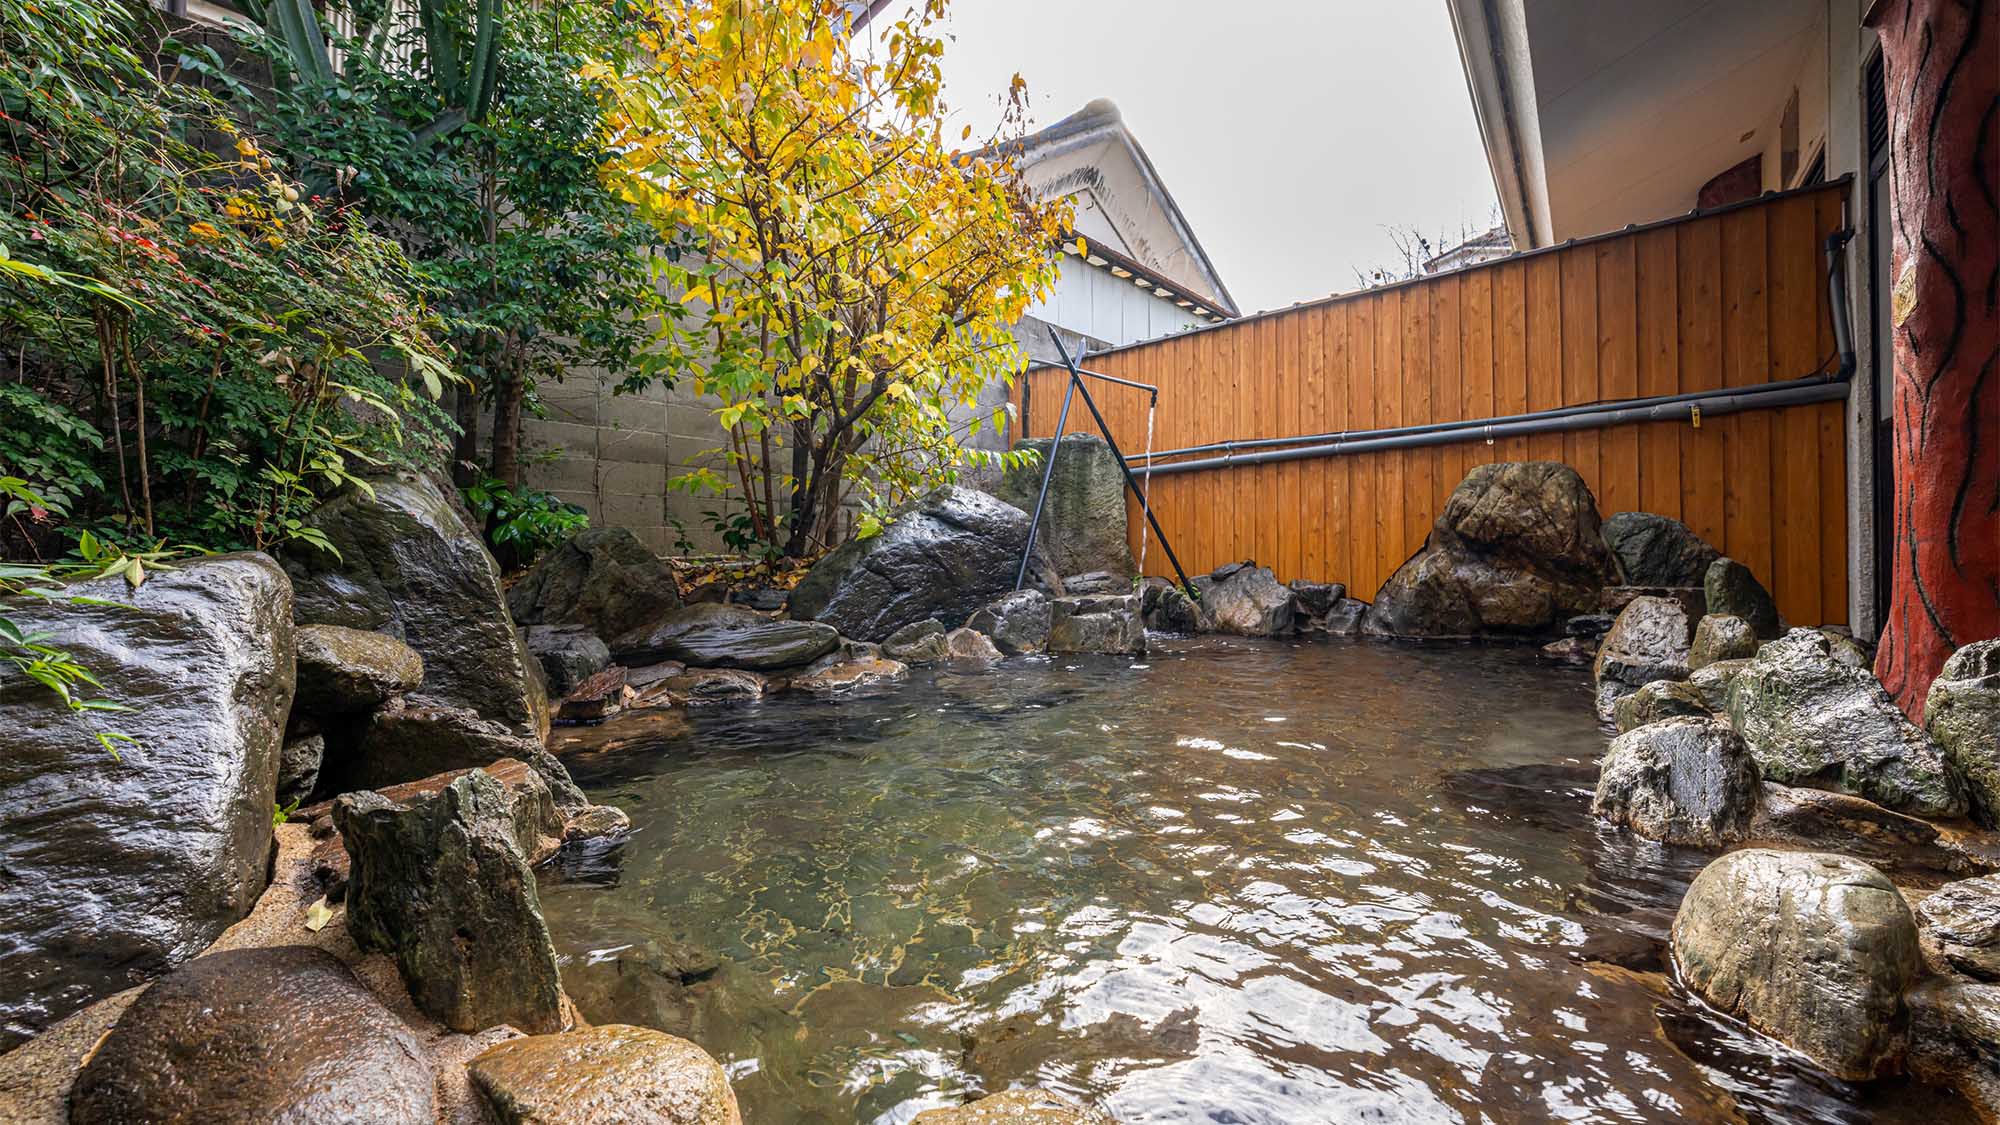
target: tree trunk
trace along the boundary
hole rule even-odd
[[[517,363],[502,362],[503,373],[495,390],[494,416],[491,449],[490,474],[512,488],[519,488],[518,457],[522,410],[525,392],[525,378]]]
[[[465,488],[475,484],[478,461],[478,444],[479,410],[477,388],[468,382],[458,386],[454,393],[454,419],[459,429],[453,451],[452,478],[458,487]]]
[[[1955,647],[2000,634],[2000,384],[2000,123],[2000,0],[1882,0],[1867,21],[1881,36],[1886,65],[1892,153],[1893,329],[1894,549],[1891,598],[1875,669],[1904,712],[1920,722],[1930,683]]]

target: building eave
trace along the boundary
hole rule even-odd
[[[1525,20],[1518,0],[1446,0],[1471,101],[1506,228],[1518,248],[1529,249],[1549,244],[1545,180],[1536,133],[1531,74],[1510,60],[1510,55],[1525,52]],[[1523,30],[1510,45],[1506,27],[1516,24]]]

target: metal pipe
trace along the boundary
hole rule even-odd
[[[1072,378],[1063,400],[1049,454],[1045,461],[1044,475],[1038,493],[1014,589],[1018,592],[1023,586],[1033,552],[1038,526],[1042,515],[1062,432],[1065,426],[1071,403],[1080,380]]]
[[[1086,377],[1093,378],[1130,388],[1148,391],[1156,398],[1158,394],[1157,386],[1150,384],[1079,368],[1073,368],[1077,374]]]
[[[1058,339],[1055,344],[1063,354],[1072,376],[1071,385],[1082,393],[1085,403],[1099,427],[1124,477],[1126,485],[1138,500],[1144,515],[1161,544],[1175,571],[1183,591],[1190,592],[1194,590],[1157,519],[1152,512],[1145,492],[1141,490],[1109,427],[1081,378],[1083,373],[1077,369]],[[1051,461],[1053,457],[1054,444],[1059,444],[1061,437],[1059,433],[1052,442]]]
[[[1561,417],[1521,418],[1484,425],[1418,433],[1373,434],[1331,443],[1193,460],[1152,467],[1154,477],[1174,473],[1449,444],[1476,438],[1490,440],[1645,422],[1670,421],[1692,416],[1697,407],[1703,415],[1722,415],[1750,410],[1809,404],[1846,398],[1849,387],[1845,381],[1826,379],[1741,389],[1703,392],[1693,397],[1679,396],[1676,402],[1646,404],[1634,403],[1599,406],[1592,412]]]
[[[1855,233],[1850,227],[1830,234],[1824,244],[1827,261],[1830,310],[1839,360],[1838,378],[1847,379],[1856,369],[1856,352],[1853,340],[1848,306],[1843,248]]]

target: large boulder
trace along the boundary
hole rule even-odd
[[[1604,539],[1619,561],[1625,584],[1635,586],[1689,587],[1702,585],[1708,567],[1721,555],[1682,522],[1647,512],[1619,512],[1604,521],[1602,532]]]
[[[1773,599],[1748,566],[1723,556],[1711,563],[1702,580],[1707,613],[1741,618],[1748,622],[1760,638],[1776,638],[1781,632],[1780,619]]]
[[[434,1117],[435,1074],[416,1036],[335,957],[316,947],[294,945],[222,951],[199,957],[149,986],[125,1012],[82,1068],[71,1093],[69,1121],[76,1125],[120,1125],[140,1121],[429,1123]]]
[[[1618,583],[1618,562],[1604,541],[1595,501],[1581,477],[1568,466],[1550,462],[1507,462],[1476,466],[1454,490],[1422,548],[1390,577],[1372,603],[1363,628],[1374,634],[1406,636],[1542,635],[1555,633],[1569,617],[1596,611],[1602,589]]]
[[[582,625],[601,637],[614,637],[656,619],[682,605],[673,570],[624,527],[607,527],[582,530],[539,560],[508,593],[507,603],[515,622],[524,625]]]
[[[789,609],[794,618],[822,621],[849,637],[878,642],[905,625],[933,617],[950,627],[966,624],[971,614],[1013,588],[1026,544],[1029,518],[1025,512],[987,494],[947,485],[905,506],[879,535],[846,542],[817,563],[793,591]]]
[[[1974,1107],[1981,1121],[2000,1121],[2000,984],[1976,983],[1948,976],[1924,981],[1904,997],[1909,1014],[1909,1071],[1921,1081],[1954,1089]]]
[[[1278,582],[1272,570],[1247,562],[1220,568],[1196,582],[1209,630],[1250,637],[1267,637],[1291,633],[1297,611],[1296,595],[1292,589]]]
[[[1048,646],[1048,652],[1066,654],[1143,654],[1146,649],[1145,627],[1140,611],[1140,596],[1128,594],[1054,599]]]
[[[1050,598],[1040,590],[1026,589],[1007,594],[982,607],[969,617],[966,626],[989,636],[1002,654],[1017,655],[1041,652],[1046,648],[1053,622],[1053,609]]]
[[[1037,539],[1060,574],[1074,576],[1098,571],[1127,581],[1138,572],[1127,539],[1128,525],[1124,478],[1118,459],[1102,437],[1074,432],[1056,440],[1048,438],[1027,439],[1016,444],[1016,451],[1031,449],[1040,454],[1036,462],[1009,470],[991,490],[994,496],[1020,510],[1033,513],[1047,458],[1055,458]]]
[[[1948,659],[1930,687],[1925,708],[1925,726],[1965,782],[1973,818],[1987,828],[2000,828],[2000,638],[1965,644]]]
[[[833,627],[816,622],[773,618],[743,607],[723,604],[699,604],[674,611],[658,622],[643,625],[615,639],[610,645],[615,659],[624,665],[641,665],[670,660],[697,667],[721,667],[762,670],[804,666],[834,650],[841,636]]]
[[[1609,718],[1619,700],[1646,685],[1661,680],[1684,680],[1689,676],[1690,621],[1679,601],[1660,597],[1640,597],[1626,605],[1599,646],[1593,669],[1599,712]]]
[[[1687,662],[1691,672],[1721,661],[1753,658],[1760,643],[1753,626],[1745,619],[1729,615],[1711,613],[1703,616],[1697,623]]]
[[[399,802],[372,791],[345,794],[334,803],[333,815],[352,865],[347,897],[349,930],[362,948],[391,954],[416,1006],[452,1029],[470,1032],[505,1023],[534,1034],[562,1030],[564,1015],[556,957],[541,910],[529,857],[550,824],[560,825],[548,787],[533,782],[512,787],[477,768],[459,776],[435,792]]]
[[[1923,899],[1917,907],[1923,941],[1943,962],[1959,972],[1986,981],[2000,982],[2000,875],[1987,875],[1949,883]]]
[[[1761,794],[1756,767],[1740,737],[1725,723],[1708,717],[1678,717],[1638,727],[1614,739],[1602,761],[1592,811],[1602,819],[1629,827],[1641,836],[1672,843],[1715,848],[1747,837]]]
[[[534,659],[515,628],[504,599],[498,568],[484,543],[440,484],[427,476],[406,474],[372,480],[368,488],[353,488],[318,507],[306,521],[328,539],[337,554],[308,547],[287,556],[285,564],[295,587],[297,621],[384,632],[408,644],[421,656],[424,670],[420,698],[444,705],[466,707],[523,735],[546,739],[550,717],[545,691]]]
[[[80,689],[84,696],[129,708],[126,712],[76,712],[24,675],[0,675],[0,999],[0,1050],[93,1000],[132,987],[198,954],[229,925],[246,914],[264,887],[283,734],[295,687],[291,586],[275,562],[259,554],[195,559],[155,573],[136,590],[117,578],[71,586],[69,593],[103,605],[14,598],[0,613],[46,645],[66,652],[100,682]],[[99,744],[99,732],[122,732],[134,741]]]
[[[1690,886],[1672,926],[1672,949],[1683,981],[1707,1001],[1803,1053],[1840,1078],[1862,1081],[1895,1070],[1902,1054],[1901,997],[1922,970],[1915,922],[1902,896],[1886,876],[1866,864],[1835,854],[1748,849],[1726,854],[1703,869]]]
[[[505,757],[526,759],[543,748],[539,740],[518,734],[504,724],[486,719],[469,709],[395,700],[371,713],[354,729],[340,731],[321,765],[322,792],[375,788],[416,780],[450,770],[474,768]]]
[[[1938,745],[1904,716],[1872,673],[1836,661],[1826,637],[1815,629],[1796,629],[1766,645],[1729,682],[1726,707],[1731,721],[1749,744],[1764,777],[1785,784],[1826,788],[1867,798],[1888,808],[1921,816],[1950,818],[1966,813],[1965,792]]]
[[[409,646],[387,634],[332,625],[304,625],[297,629],[297,687],[294,704],[302,711],[326,716],[367,711],[394,697],[416,689],[424,677],[422,658]]]
[[[612,1122],[634,1125],[741,1125],[740,1113],[726,1071],[696,1044],[658,1030],[617,1024],[604,1025],[510,1040],[491,1047],[468,1063],[469,1075],[503,1125],[596,1125]]]

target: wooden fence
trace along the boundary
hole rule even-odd
[[[1389,287],[1353,293],[1089,357],[1085,367],[1160,387],[1154,448],[1469,419],[1603,401],[1781,381],[1835,368],[1821,243],[1842,225],[1843,181]],[[1419,547],[1449,493],[1471,466],[1498,460],[1542,459],[1568,462],[1589,482],[1604,515],[1637,509],[1680,518],[1715,547],[1750,566],[1794,623],[1839,623],[1847,616],[1844,404],[1838,401],[1683,421],[1190,472],[1157,478],[1149,491],[1155,511],[1190,574],[1249,557],[1287,578],[1341,581],[1365,599]],[[1095,381],[1091,385],[1117,440],[1129,455],[1145,447],[1147,406],[1145,393]],[[1052,430],[1067,372],[1044,367],[1030,372],[1033,435]],[[1144,568],[1151,574],[1171,574],[1156,543]],[[1079,401],[1067,430],[1095,429]],[[1134,504],[1129,528],[1136,552],[1140,521]]]

